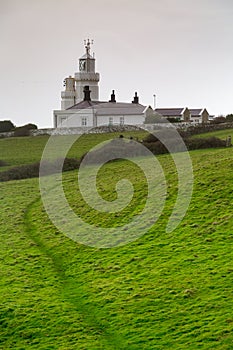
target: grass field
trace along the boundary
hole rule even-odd
[[[211,132],[195,135],[192,137],[197,138],[201,138],[212,137],[214,137],[212,136],[217,137],[224,140],[230,135],[233,137],[233,129],[227,129],[223,130],[219,130]]]
[[[146,349],[224,350],[233,348],[233,319],[232,302],[233,268],[232,264],[233,222],[232,206],[233,202],[233,148],[190,151],[193,163],[194,177],[194,187],[192,199],[187,214],[175,231],[166,234],[165,227],[177,195],[177,181],[174,165],[169,155],[158,157],[166,175],[168,193],[164,211],[157,223],[141,238],[124,246],[107,249],[91,248],[72,241],[54,227],[42,206],[37,179],[14,181],[0,184],[0,233],[1,306],[0,311],[0,349],[30,349],[88,350],[111,349]],[[63,174],[64,189],[70,204],[75,211],[94,224],[102,226],[119,225],[140,211],[144,204],[147,192],[143,174],[126,161],[117,161],[106,165],[99,174],[98,183],[100,194],[110,201],[116,198],[115,185],[119,177],[127,177],[134,184],[135,192],[132,204],[121,216],[111,214],[96,215],[84,204],[77,189],[76,171]],[[29,138],[0,140],[1,158],[12,165],[34,162],[40,157],[46,138],[38,137],[31,142]],[[104,135],[90,135],[90,139],[83,141],[72,149],[73,155],[79,156],[88,150],[88,143],[92,146],[110,136]]]
[[[50,136],[37,136],[35,137],[20,137],[8,138],[0,139],[0,159],[7,162],[9,166],[17,166],[23,164],[28,164],[40,161],[45,146]],[[121,133],[126,137],[137,137],[141,139],[146,135],[146,131],[132,131],[130,132],[119,133],[110,134],[112,133],[94,134],[82,135],[71,149],[69,153],[69,157],[76,157],[78,158],[100,142],[103,142],[113,137],[118,137]],[[56,136],[57,140],[65,145],[70,136]]]

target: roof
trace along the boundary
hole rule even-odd
[[[96,106],[97,114],[98,115],[110,115],[108,114],[115,115],[126,115],[143,114],[146,108],[146,107],[140,104],[129,103],[115,102],[106,102],[108,103],[101,104]]]
[[[89,108],[95,106],[99,105],[97,104],[102,104],[106,102],[96,101],[88,101],[84,100],[76,104],[71,107],[67,108],[68,110],[73,109],[79,110]]]
[[[155,112],[164,116],[182,116],[182,114],[185,109],[186,108],[158,108],[154,110],[156,111]]]
[[[204,109],[189,109],[191,114],[191,116],[200,116],[203,110]]]
[[[116,102],[111,102],[91,101],[82,101],[77,104],[67,109],[70,110],[80,110],[84,109],[93,108],[95,109],[97,115],[107,115],[105,116],[114,115],[129,115],[142,114],[145,112],[146,106],[139,104],[132,103]]]
[[[91,59],[95,59],[89,54],[85,53],[80,59],[88,59],[86,58]]]

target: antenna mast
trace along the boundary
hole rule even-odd
[[[86,54],[89,55],[90,55],[91,44],[92,46],[94,42],[93,40],[89,41],[91,40],[89,39],[86,40],[85,38],[84,43],[86,51]]]

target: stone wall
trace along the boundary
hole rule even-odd
[[[92,128],[85,127],[87,128],[77,127],[75,128],[51,128],[32,130],[30,132],[32,136],[49,135],[66,135],[81,134],[86,133]]]
[[[138,130],[140,129],[140,126],[127,125],[123,126],[116,126],[112,126],[92,127],[83,127],[63,128],[56,128],[58,129],[53,128],[33,130],[32,129],[31,134],[32,136],[45,135],[72,135],[76,134],[93,133],[101,133],[116,132],[120,132]]]
[[[174,127],[181,130],[187,131],[191,135],[203,133],[207,132],[228,129],[233,128],[233,123],[209,124],[201,124],[193,125],[190,123],[158,123],[156,124],[130,125],[124,125],[122,126],[118,125],[97,127],[96,128],[90,127],[85,127],[63,128],[47,128],[43,129],[31,130],[30,133],[32,136],[47,135],[66,135],[90,133],[99,133],[116,132],[133,131],[142,129],[150,131],[158,130],[166,127],[167,128]],[[14,132],[8,132],[4,133],[0,133],[0,138],[10,137],[14,137]]]
[[[13,132],[8,132],[0,133],[0,139],[3,138],[13,137],[14,136],[14,132],[12,131]]]
[[[190,136],[192,135],[210,132],[213,131],[223,130],[228,129],[233,129],[233,123],[222,123],[218,124],[208,124],[184,125],[179,128],[179,127],[177,128],[186,131],[187,131]]]

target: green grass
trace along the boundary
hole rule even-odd
[[[0,159],[7,162],[9,166],[16,166],[24,164],[29,164],[40,161],[44,148],[50,136],[37,136],[35,137],[17,137],[0,139]],[[119,137],[122,133],[125,137],[137,137],[141,139],[146,135],[146,131],[131,131],[133,132],[116,133],[90,134],[84,135],[80,135],[78,140],[71,149],[69,153],[69,157],[76,157],[78,158],[85,153],[91,148],[95,146],[99,143],[115,137]],[[58,143],[62,143],[66,145],[69,139],[69,136],[56,136]],[[59,156],[59,154],[56,154],[56,150],[53,151],[55,155]]]
[[[192,136],[192,137],[197,138],[215,137],[217,137],[224,140],[230,135],[233,136],[233,129],[225,129],[223,130],[219,130],[211,132],[200,134]]]
[[[177,195],[177,182],[173,163],[168,155],[158,157],[166,175],[168,193],[164,211],[157,223],[141,238],[124,246],[110,249],[101,249],[84,246],[69,239],[54,227],[42,206],[37,179],[14,181],[0,184],[0,261],[1,279],[0,296],[1,300],[0,317],[0,349],[57,349],[61,350],[138,349],[224,350],[233,348],[233,323],[232,300],[233,271],[232,262],[233,224],[232,201],[233,187],[232,148],[191,151],[194,173],[194,189],[190,206],[184,219],[173,233],[165,233],[165,227]],[[116,198],[115,185],[119,179],[126,176],[134,184],[135,192],[133,201],[122,216],[98,215],[83,203],[77,188],[76,172],[65,173],[63,177],[64,189],[73,209],[88,221],[105,227],[123,224],[142,209],[147,192],[143,175],[133,164],[125,161],[117,161],[107,165],[100,171],[97,185],[101,194],[105,199],[112,200]],[[18,162],[26,162],[26,156],[19,152]],[[39,155],[42,148],[38,147],[30,159]],[[84,143],[79,149],[80,154],[88,149]],[[103,136],[93,136],[93,145]],[[13,163],[13,155],[3,159]]]

